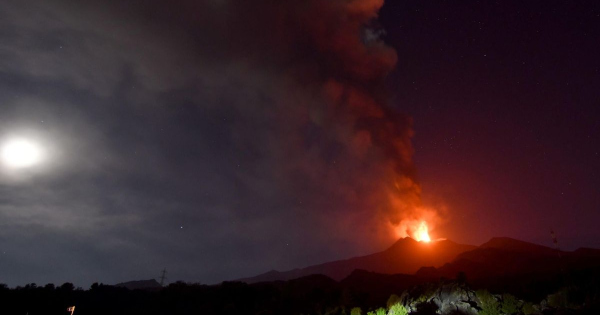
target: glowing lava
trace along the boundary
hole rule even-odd
[[[410,237],[415,240],[421,242],[431,242],[431,238],[429,234],[429,226],[427,221],[422,219],[417,219],[413,220],[405,220],[401,221],[399,225],[395,227],[395,231],[397,236],[402,238],[406,237]]]
[[[430,242],[431,240],[430,236],[429,236],[427,223],[425,221],[421,221],[417,228],[415,230],[413,234],[413,238],[418,241],[421,242],[421,241],[426,242]]]

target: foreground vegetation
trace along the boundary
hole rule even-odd
[[[151,291],[126,289],[96,283],[86,290],[75,288],[68,282],[58,287],[51,284],[40,286],[33,284],[10,289],[0,284],[0,300],[2,304],[2,314],[67,314],[66,308],[75,304],[77,314],[259,314],[380,315],[433,314],[479,314],[483,315],[544,314],[600,314],[600,290],[598,273],[589,272],[584,275],[572,276],[557,289],[544,293],[544,298],[532,300],[513,292],[490,292],[484,288],[472,289],[463,276],[453,280],[442,279],[413,286],[406,290],[388,296],[387,303],[372,299],[372,293],[344,286],[324,276],[312,276],[285,282],[275,282],[250,285],[238,282],[228,282],[214,286],[178,282],[161,289]]]

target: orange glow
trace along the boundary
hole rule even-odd
[[[428,242],[432,241],[429,235],[427,223],[425,221],[421,221],[417,228],[415,230],[413,234],[413,238],[418,241]]]
[[[400,237],[410,237],[420,242],[431,242],[431,238],[429,234],[431,227],[426,220],[420,219],[416,219],[414,220],[405,220],[401,221],[399,225],[395,226],[396,235]]]

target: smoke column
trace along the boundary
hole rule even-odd
[[[376,21],[378,10],[383,6],[383,0],[336,0],[332,1],[309,1],[277,3],[266,1],[263,8],[273,6],[274,24],[269,26],[275,33],[275,41],[282,53],[290,74],[297,79],[296,83],[306,93],[320,95],[321,99],[305,106],[305,119],[299,126],[311,131],[303,139],[302,149],[317,153],[319,159],[308,158],[309,163],[297,163],[295,167],[300,168],[299,173],[310,175],[310,182],[323,187],[353,204],[347,214],[336,214],[346,218],[337,220],[351,226],[367,222],[371,227],[370,234],[379,239],[389,238],[390,231],[394,231],[391,236],[410,236],[424,219],[431,225],[438,219],[435,211],[423,209],[421,202],[421,189],[416,180],[415,169],[412,161],[413,149],[411,142],[412,130],[410,118],[391,109],[387,104],[387,94],[383,87],[383,80],[395,66],[398,58],[393,48],[386,46],[380,36],[383,32],[378,26]],[[337,148],[335,153],[328,152],[332,146]],[[342,171],[331,171],[328,167],[337,169]]]

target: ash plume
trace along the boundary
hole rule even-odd
[[[434,211],[422,209],[421,189],[416,179],[411,138],[413,134],[411,118],[389,106],[383,82],[396,65],[397,57],[395,50],[385,44],[381,37],[384,33],[377,23],[377,14],[384,0],[282,1],[247,1],[200,2],[193,5],[182,2],[193,12],[218,11],[223,15],[195,17],[189,16],[183,27],[194,29],[204,27],[217,30],[206,41],[209,46],[224,47],[231,63],[248,71],[234,73],[242,89],[265,96],[266,104],[241,110],[253,118],[268,112],[270,122],[266,126],[253,126],[258,130],[266,128],[264,137],[238,135],[237,145],[249,148],[270,147],[264,154],[273,158],[272,176],[285,181],[290,190],[304,196],[302,206],[295,211],[308,212],[320,218],[324,226],[333,226],[339,238],[356,239],[358,229],[362,239],[387,244],[391,238],[411,235],[411,223],[427,218],[432,225],[438,219]]]
[[[275,59],[287,80],[292,80],[291,90],[314,97],[308,100],[301,98],[294,106],[299,106],[298,117],[289,117],[286,113],[277,118],[284,122],[294,121],[302,135],[294,139],[297,147],[290,148],[293,155],[284,158],[292,163],[285,167],[288,174],[301,174],[309,182],[339,199],[341,211],[328,210],[337,224],[346,224],[352,228],[341,232],[347,235],[359,225],[367,223],[368,229],[362,233],[372,239],[390,239],[390,227],[403,226],[417,220],[424,219],[419,186],[412,161],[413,149],[411,142],[412,126],[410,117],[394,110],[387,103],[388,96],[383,86],[386,76],[394,69],[397,59],[396,51],[385,44],[380,37],[383,33],[376,23],[378,11],[383,4],[382,0],[338,0],[334,1],[271,2],[267,1],[241,8],[242,12],[269,12],[270,21],[266,21],[262,32],[274,34],[270,39],[277,49]],[[433,223],[436,216],[429,210],[426,216]],[[322,209],[330,205],[317,204],[315,208]],[[410,228],[406,228],[403,236],[411,235]]]

